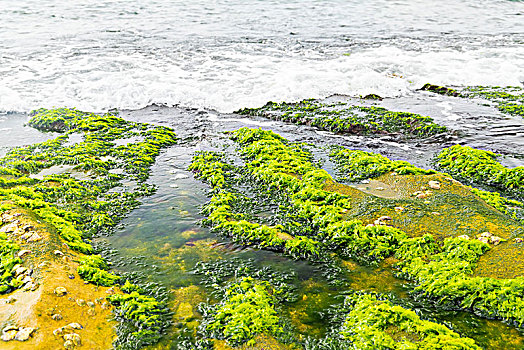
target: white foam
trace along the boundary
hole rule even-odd
[[[160,62],[153,58],[138,55],[134,57],[83,57],[74,62],[65,62],[59,57],[49,58],[49,66],[37,66],[29,73],[21,68],[22,62],[15,63],[18,67],[3,79],[4,84],[0,89],[0,109],[10,111],[27,111],[39,107],[74,106],[80,109],[92,111],[104,111],[110,108],[129,109],[138,109],[154,103],[212,109],[222,112],[231,112],[240,108],[261,106],[268,101],[292,101],[308,98],[319,98],[334,94],[363,95],[373,93],[386,97],[403,95],[425,83],[464,85],[519,85],[524,78],[524,54],[515,48],[495,48],[465,52],[452,51],[426,52],[407,51],[394,47],[383,46],[344,56],[322,60],[299,57],[282,59],[277,57],[229,52],[222,53],[223,60],[217,61],[205,56],[199,57],[200,64],[193,63],[191,71],[181,69],[182,62]]]

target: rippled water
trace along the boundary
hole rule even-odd
[[[373,92],[385,96],[404,95],[425,83],[519,85],[524,79],[524,19],[524,3],[520,1],[494,0],[475,0],[430,2],[421,0],[381,0],[364,2],[355,0],[305,1],[294,0],[148,1],[22,1],[0,0],[0,111],[27,111],[34,108],[68,105],[91,111],[101,111],[112,107],[134,109],[155,103],[209,108],[228,113],[241,107],[262,105],[269,100],[291,100],[340,94],[359,95]]]

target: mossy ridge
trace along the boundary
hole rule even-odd
[[[341,175],[340,180],[345,181],[355,181],[373,178],[393,171],[400,175],[429,175],[438,173],[437,171],[429,169],[422,169],[414,166],[408,162],[399,160],[393,161],[383,155],[359,150],[351,150],[340,147],[335,147],[330,153],[330,159],[336,164],[338,173]]]
[[[338,133],[361,134],[398,134],[404,137],[424,137],[448,131],[445,127],[434,123],[432,118],[412,113],[390,111],[382,107],[349,105],[345,103],[340,103],[325,104],[312,99],[308,99],[295,103],[281,103],[269,102],[261,108],[243,109],[235,112],[242,115],[259,116],[300,125],[310,125],[321,129]]]
[[[430,169],[424,169],[417,167],[406,161],[393,161],[380,154],[358,150],[352,150],[339,147],[334,147],[330,153],[330,159],[335,163],[339,181],[349,182],[353,182],[361,180],[376,179],[383,175],[391,173],[397,175],[430,175],[437,174],[442,176],[451,178],[450,174],[440,172]],[[469,187],[472,192],[494,208],[520,221],[524,221],[524,203],[519,201],[503,197],[498,193]],[[450,171],[449,167],[442,168],[457,177],[456,171]],[[475,168],[472,164],[471,168],[473,173]]]
[[[62,108],[52,110],[42,109],[35,111],[29,124],[39,130],[66,132],[56,138],[42,143],[12,149],[0,161],[1,176],[0,189],[1,212],[19,207],[29,210],[57,231],[70,248],[84,254],[90,254],[94,251],[87,238],[96,233],[110,230],[128,212],[139,204],[137,198],[154,193],[154,187],[143,182],[148,178],[150,168],[161,149],[176,143],[176,137],[172,129],[140,123],[129,122],[112,114],[100,115]],[[166,304],[155,297],[148,295],[151,291],[126,282],[122,288],[125,293],[112,295],[108,300],[116,306],[115,317],[120,321],[119,336],[115,344],[117,348],[134,349],[156,342],[162,335],[162,331],[170,324]],[[91,255],[80,259],[79,273],[86,281],[103,286],[115,285],[124,279],[107,271],[108,264],[101,256]],[[44,169],[63,164],[74,165],[76,170],[90,173],[91,177],[79,179],[66,174],[45,176],[41,181],[27,176]],[[126,177],[137,181],[137,186],[131,191],[109,192],[122,184],[119,182]],[[75,133],[81,133],[84,141],[67,146],[68,137]],[[116,146],[113,141],[133,137],[140,138],[139,142]],[[110,170],[121,168],[127,172],[127,176],[111,173]]]
[[[523,196],[524,190],[524,167],[508,168],[496,161],[497,154],[487,151],[472,148],[468,146],[455,145],[441,151],[436,158],[437,165],[442,169],[457,177],[465,180],[469,182],[493,186],[498,188],[519,198]]]
[[[388,300],[372,294],[355,294],[346,297],[344,306],[350,310],[346,317],[340,332],[343,337],[351,342],[352,348],[361,350],[390,349],[468,349],[481,350],[472,339],[463,337],[440,324],[420,319],[418,315],[412,311],[393,304]]]

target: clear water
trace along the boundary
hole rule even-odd
[[[435,1],[413,0],[379,0],[362,2],[357,0],[305,0],[125,1],[24,1],[0,0],[0,111],[27,111],[37,107],[72,106],[91,111],[102,111],[112,108],[138,109],[153,103],[215,109],[221,112],[230,112],[242,107],[259,106],[270,100],[293,100],[337,94],[360,95],[375,93],[384,96],[402,96],[428,82],[439,84],[463,84],[520,85],[524,79],[523,21],[524,5],[522,1],[494,0]]]

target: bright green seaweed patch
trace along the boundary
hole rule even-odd
[[[347,316],[340,333],[352,343],[352,348],[362,350],[389,349],[425,349],[429,350],[438,349],[480,349],[472,339],[463,337],[442,325],[421,319],[415,312],[393,304],[386,300],[382,300],[375,295],[365,294],[361,295],[356,294],[346,297],[345,303],[351,310]]]
[[[433,92],[438,94],[451,96],[458,97],[460,94],[455,90],[447,87],[426,83],[420,90]]]
[[[283,332],[283,328],[280,323],[277,311],[275,307],[276,300],[272,293],[272,286],[267,282],[261,281],[257,281],[249,277],[243,277],[237,282],[231,284],[225,292],[225,296],[223,300],[217,304],[210,306],[203,311],[204,317],[203,327],[209,338],[220,339],[225,339],[231,344],[236,346],[245,343],[249,345],[254,345],[255,341],[253,338],[259,334],[267,334],[277,336]]]
[[[473,240],[466,237],[447,238],[438,253],[431,255],[427,252],[433,252],[435,248],[434,242],[426,239],[423,243],[424,249],[410,251],[406,249],[401,256],[404,260],[399,265],[401,277],[414,280],[417,284],[414,291],[431,298],[437,302],[446,305],[472,311],[483,316],[500,318],[520,325],[524,324],[524,278],[506,279],[498,279],[482,277],[472,277],[473,270],[480,256],[489,249],[488,245],[478,240]]]
[[[20,249],[18,245],[10,240],[8,238],[6,234],[0,231],[0,294],[8,293],[16,289],[22,285],[22,281],[15,276],[13,269],[16,265],[22,263],[21,259],[16,256],[16,252]]]
[[[343,103],[324,104],[314,100],[310,99],[294,103],[279,103],[269,102],[264,106],[259,108],[239,110],[237,113],[245,115],[260,116],[301,125],[310,125],[321,129],[339,133],[362,134],[400,134],[406,137],[423,137],[447,131],[445,127],[435,124],[430,117],[406,112],[395,112],[379,107],[370,107],[350,105]]]
[[[487,151],[476,149],[466,146],[455,145],[440,152],[437,157],[437,163],[439,167],[453,175],[474,183],[484,184],[496,187],[511,193],[515,194],[520,197],[524,191],[524,167],[518,167],[511,169],[505,167],[496,161],[497,154]]]
[[[392,161],[382,155],[374,153],[357,150],[352,150],[341,148],[335,148],[330,154],[330,158],[337,166],[337,170],[341,175],[343,180],[348,181],[354,181],[376,177],[394,171],[398,174],[403,175],[425,175],[436,174],[437,172],[433,170],[429,170],[418,168],[405,161]]]
[[[142,288],[127,281],[121,288],[126,293],[122,294],[114,294],[108,297],[109,302],[115,306],[114,315],[115,319],[120,323],[116,330],[119,336],[114,345],[119,349],[140,349],[147,345],[156,343],[162,336],[163,331],[170,325],[168,308],[165,302],[159,301],[154,297],[150,295]]]
[[[80,260],[80,264],[77,270],[78,273],[84,280],[97,285],[106,286],[110,286],[114,284],[121,278],[113,273],[107,271],[109,267],[106,261],[99,255],[91,255],[85,257]]]

